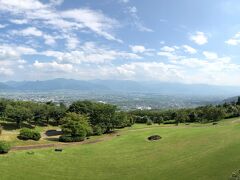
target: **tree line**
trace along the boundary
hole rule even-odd
[[[190,123],[195,122],[202,123],[215,122],[220,120],[229,118],[238,117],[240,116],[240,98],[239,96],[237,102],[233,102],[216,105],[209,105],[193,108],[176,109],[164,110],[135,110],[128,113],[133,117],[134,117],[134,122],[139,123],[147,123],[151,122],[161,124],[159,123],[168,124]]]
[[[73,139],[79,140],[86,136],[93,135],[99,135],[104,133],[108,133],[116,128],[122,128],[133,124],[132,118],[126,113],[118,110],[117,106],[109,104],[87,101],[78,101],[74,102],[67,108],[63,103],[57,104],[50,102],[44,103],[40,103],[28,101],[20,101],[4,99],[0,99],[0,117],[2,121],[11,122],[15,122],[17,128],[21,128],[23,124],[34,127],[34,126],[39,125],[41,126],[50,125],[56,126],[61,125],[64,136],[62,136],[62,141],[76,141]],[[31,134],[31,132],[29,131],[24,132],[24,134]]]
[[[0,99],[0,117],[1,121],[14,122],[17,128],[21,128],[23,124],[29,126],[34,127],[37,125],[43,126],[48,125],[59,126],[60,124],[63,134],[58,140],[68,142],[84,140],[86,136],[95,135],[100,135],[104,133],[108,133],[117,128],[122,128],[133,125],[135,123],[145,123],[149,125],[153,123],[164,124],[173,124],[198,122],[200,123],[215,122],[225,118],[240,117],[240,96],[237,102],[227,103],[216,105],[210,105],[192,108],[161,110],[136,110],[127,112],[121,111],[114,105],[89,101],[78,101],[74,102],[68,107],[62,103],[56,104],[52,102],[42,103],[27,101],[21,101],[4,99]],[[23,139],[35,139],[39,140],[39,133],[28,129],[23,129],[20,133],[20,137]]]

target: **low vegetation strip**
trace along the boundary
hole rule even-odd
[[[67,146],[71,146],[83,144],[93,144],[101,142],[112,139],[114,137],[120,135],[117,133],[113,133],[108,135],[103,135],[103,137],[97,139],[91,140],[87,140],[80,142],[63,143],[59,143],[45,144],[29,145],[19,146],[15,146],[11,148],[11,151],[28,150],[40,149],[49,148],[58,148]]]

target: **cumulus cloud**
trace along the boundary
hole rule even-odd
[[[4,24],[0,24],[0,29],[2,29],[6,27],[8,25]]]
[[[208,60],[211,60],[218,59],[218,57],[217,53],[214,52],[204,51],[203,54]]]
[[[9,21],[12,23],[20,25],[25,24],[29,23],[28,22],[27,19],[10,19]]]
[[[184,51],[190,54],[196,54],[197,52],[197,50],[193,48],[192,47],[187,45],[183,45],[182,47],[184,48]]]
[[[46,33],[42,31],[35,27],[30,27],[20,30],[12,30],[10,33],[10,34],[20,36],[24,36],[29,37],[31,36],[40,37],[44,39],[45,44],[49,45],[53,45],[57,42],[56,41],[57,38]]]
[[[99,46],[96,44],[92,42],[86,42],[76,50],[64,52],[56,51],[46,51],[41,54],[51,57],[55,57],[56,58],[58,62],[66,62],[76,64],[86,63],[95,64],[109,63],[114,60],[119,59],[140,59],[141,57],[139,55],[122,51],[118,51],[103,47]]]
[[[12,69],[8,68],[1,67],[0,70],[0,75],[6,76],[10,76],[14,74],[14,71]]]
[[[165,46],[161,48],[162,51],[169,52],[174,52],[175,50],[175,48],[173,47]]]
[[[229,45],[235,46],[240,44],[240,32],[237,33],[231,38],[224,42]]]
[[[154,52],[154,49],[149,49],[142,45],[130,45],[130,47],[133,53],[141,53],[147,55],[152,55],[152,52]]]
[[[45,72],[53,72],[57,71],[58,73],[58,71],[63,72],[72,72],[73,70],[73,65],[71,64],[61,64],[57,62],[53,61],[54,62],[43,62],[35,61],[33,65],[36,68],[41,70]]]
[[[146,79],[150,79],[164,81],[176,81],[176,79],[180,79],[182,78],[181,69],[180,67],[174,65],[168,64],[166,64],[162,62],[132,62],[134,63],[125,64],[118,67],[117,68],[117,72],[126,77],[129,79],[139,79],[139,78],[143,80]]]
[[[30,27],[20,30],[14,30],[10,33],[17,35],[26,36],[38,36],[38,37],[43,35],[42,31],[41,31],[34,27]]]
[[[207,43],[208,42],[208,38],[206,34],[203,32],[197,31],[199,32],[197,32],[194,34],[190,36],[190,40],[194,42],[199,45],[203,45]]]
[[[4,76],[10,76],[14,75],[14,72],[17,66],[18,67],[20,64],[24,69],[24,64],[27,62],[20,57],[23,55],[31,55],[36,53],[36,50],[28,47],[22,46],[14,46],[3,44],[4,45],[0,45],[0,74]]]

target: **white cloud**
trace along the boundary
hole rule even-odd
[[[14,12],[14,13],[18,13],[22,11],[35,10],[44,8],[48,7],[40,2],[41,1],[35,0],[26,0],[22,1],[16,0],[7,1],[5,0],[1,0],[0,3],[0,9],[4,10],[8,10]]]
[[[211,60],[218,59],[218,57],[217,53],[214,52],[204,51],[203,54],[208,60]]]
[[[12,69],[8,68],[0,67],[0,75],[6,76],[10,76],[14,74],[14,71]]]
[[[118,22],[117,21],[106,16],[103,13],[91,10],[92,9],[73,9],[75,10],[70,10],[61,12],[61,16],[64,18],[74,19],[76,22],[80,23],[82,27],[84,27],[88,28],[94,32],[104,37],[109,40],[115,40],[120,42],[122,41],[118,39],[113,36],[109,31],[113,29],[114,27],[119,26]]]
[[[119,0],[120,3],[129,3],[129,0]]]
[[[2,45],[0,45],[0,59],[4,59],[8,60],[15,59],[19,59],[21,55],[25,55],[34,54],[36,53],[36,50],[35,49],[23,46],[8,45],[4,44]]]
[[[36,68],[41,70],[45,72],[53,72],[57,71],[58,73],[58,71],[65,72],[70,72],[70,74],[73,70],[73,65],[71,64],[61,64],[57,62],[53,61],[54,62],[43,62],[35,61],[33,65]]]
[[[53,36],[45,34],[43,37],[45,40],[45,44],[50,45],[54,45],[56,42],[55,38]]]
[[[118,70],[116,71],[121,77],[123,76],[127,78],[128,79],[139,79],[144,80],[148,79],[164,81],[176,81],[176,79],[182,79],[182,72],[181,68],[174,65],[162,63],[163,62],[132,62],[134,63],[125,64],[120,66],[116,68]]]
[[[162,45],[165,44],[165,41],[160,41],[161,46]]]
[[[6,27],[8,25],[4,24],[0,24],[0,29],[2,29]]]
[[[36,53],[36,50],[28,47],[22,46],[18,45],[20,46],[9,45],[4,44],[0,45],[0,74],[3,76],[10,76],[14,75],[14,72],[17,67],[26,63],[27,62],[20,57],[23,55],[31,55]]]
[[[12,23],[20,25],[22,24],[26,24],[29,22],[25,19],[10,19],[9,21]]]
[[[139,17],[137,13],[138,13],[138,11],[136,7],[134,6],[131,6],[127,7],[127,10],[130,15],[132,19],[133,24],[136,26],[139,31],[146,32],[153,32],[153,30],[147,27],[142,23],[140,18]]]
[[[44,25],[48,28],[55,29],[68,35],[73,33],[73,30],[89,30],[107,39],[116,41],[121,42],[121,41],[113,35],[112,30],[119,26],[119,24],[117,20],[110,18],[101,12],[85,8],[73,9],[65,11],[60,11],[53,7],[53,5],[58,5],[62,3],[62,1],[56,0],[50,2],[50,4],[44,4],[37,0],[26,0],[22,1],[16,0],[7,1],[1,0],[0,3],[0,10],[4,12],[8,12],[16,16],[23,21],[29,21],[36,22],[36,24]],[[19,21],[13,20],[12,22],[19,23],[17,24],[23,23]]]
[[[63,0],[50,0],[50,5],[55,6],[59,6],[65,1]]]
[[[55,37],[45,33],[44,32],[40,30],[35,27],[30,27],[20,30],[13,30],[9,33],[13,35],[24,36],[28,36],[26,37],[33,36],[40,37],[44,39],[45,44],[50,45],[54,45],[56,43],[56,39],[60,38],[59,37]]]
[[[43,32],[38,29],[35,27],[29,27],[27,28],[26,28],[22,30],[12,30],[11,33],[16,35],[23,36],[38,36],[38,37],[43,35]]]
[[[153,55],[153,52],[156,50],[152,49],[149,49],[145,47],[142,45],[132,45],[128,46],[130,47],[133,53],[141,53],[147,55]]]
[[[170,60],[176,60],[182,58],[184,57],[180,55],[178,55],[176,50],[179,50],[179,47],[177,46],[171,46],[173,47],[167,46],[163,46],[165,47],[162,47],[160,52],[156,53],[160,56],[166,57]]]
[[[190,40],[195,42],[195,43],[199,45],[203,45],[207,43],[208,42],[208,38],[205,33],[201,32],[197,31],[199,32],[194,33],[196,34],[190,36]]]
[[[54,57],[56,58],[58,62],[64,62],[76,64],[86,63],[93,64],[98,64],[109,63],[113,60],[120,59],[138,59],[142,58],[139,55],[122,51],[118,51],[107,48],[102,47],[92,42],[88,42],[86,43],[85,43],[76,50],[71,51],[67,52],[53,51],[48,51],[42,52],[42,54],[50,57]]]
[[[193,47],[186,45],[181,46],[183,47],[185,52],[192,54],[196,54],[197,52],[197,50],[193,48],[191,48]]]
[[[134,54],[135,53],[143,53],[147,50],[146,49],[144,46],[140,45],[136,45],[134,46],[130,46],[130,47]]]
[[[229,45],[235,46],[240,44],[240,32],[236,33],[233,37],[226,41],[224,42]]]
[[[76,46],[78,46],[80,42],[79,41],[76,37],[67,37],[66,41],[67,39],[66,47],[69,49],[74,49],[78,47]]]
[[[171,52],[161,51],[157,53],[159,56],[163,56],[166,57],[170,60],[176,60],[181,58],[184,56],[177,55]]]
[[[173,47],[165,46],[161,48],[162,51],[169,52],[174,52],[175,50],[175,48]]]

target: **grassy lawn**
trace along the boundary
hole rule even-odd
[[[0,140],[3,140],[11,142],[12,146],[28,145],[41,144],[52,143],[56,143],[56,141],[51,141],[46,138],[44,134],[47,130],[54,130],[59,129],[59,127],[53,126],[36,126],[36,131],[37,129],[40,133],[41,132],[43,138],[40,139],[40,141],[35,141],[31,140],[25,141],[20,140],[16,137],[19,135],[19,129],[16,129],[16,127],[15,123],[7,123],[7,127],[8,128],[3,129],[2,135],[0,135]],[[5,125],[6,127],[6,124],[4,124]],[[3,125],[3,122],[2,123]]]
[[[214,126],[210,124],[206,124],[202,125],[198,124],[184,125],[177,126],[173,125],[155,125],[151,126],[141,125],[134,125],[133,127],[120,130],[121,135],[99,143],[64,147],[64,152],[54,152],[52,148],[37,150],[33,150],[34,154],[29,154],[25,151],[10,152],[9,154],[0,156],[1,179],[6,180],[30,180],[41,179],[72,180],[77,179],[81,180],[90,179],[122,179],[154,179],[158,180],[171,179],[195,180],[193,179],[214,180],[228,179],[232,172],[240,168],[240,158],[239,154],[240,148],[240,119],[233,119],[231,120],[225,120]],[[163,137],[161,140],[153,142],[147,141],[147,137],[154,134],[158,134]]]

